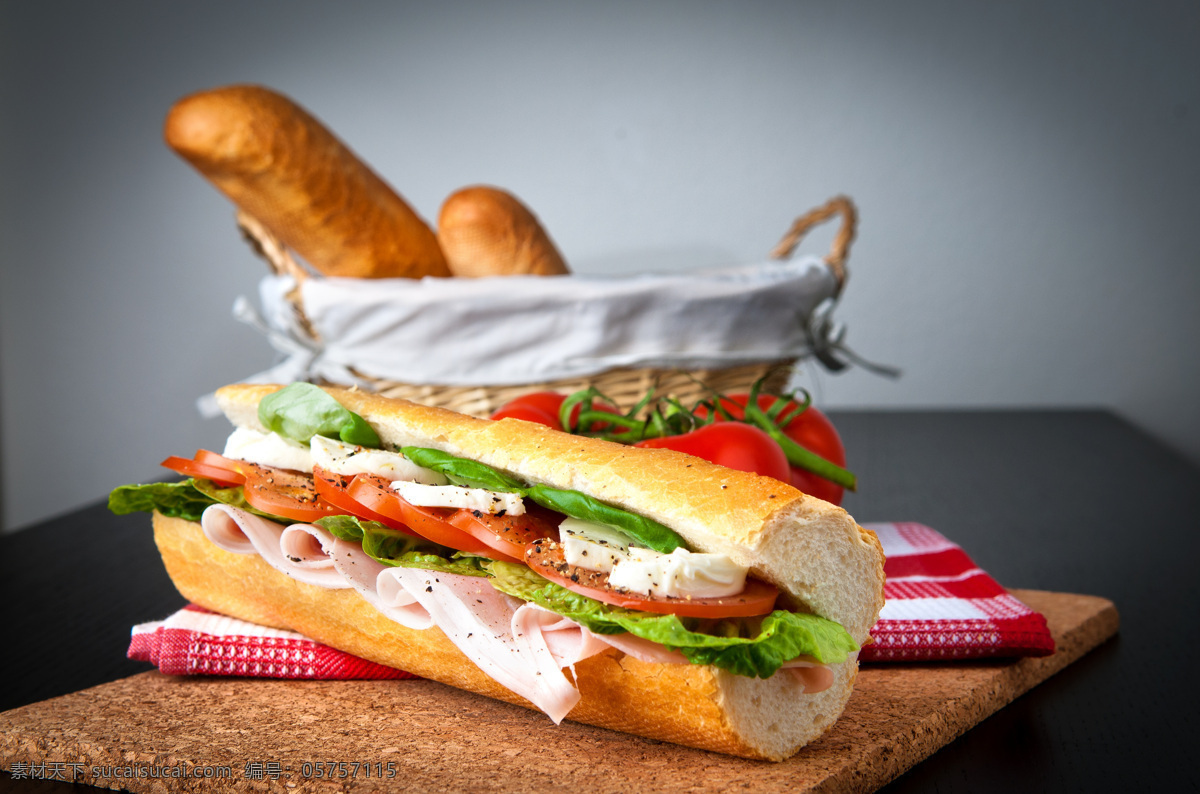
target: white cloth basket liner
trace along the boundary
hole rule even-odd
[[[308,278],[301,284],[302,306],[318,340],[304,332],[286,295],[296,285],[290,276],[267,276],[260,284],[261,315],[241,297],[234,314],[262,330],[283,358],[274,368],[251,379],[281,382],[318,379],[349,385],[360,381],[356,374],[390,381],[451,386],[514,385],[586,376],[620,367],[703,369],[802,358],[838,346],[841,330],[828,320],[838,293],[838,283],[825,262],[815,257],[800,257],[713,270],[627,276],[509,276],[472,279],[382,279]]]

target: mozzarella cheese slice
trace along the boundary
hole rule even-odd
[[[609,583],[614,587],[643,595],[706,598],[734,595],[744,590],[747,569],[737,565],[726,555],[690,552],[682,547],[668,554],[630,545],[628,536],[609,526],[567,517],[559,526],[565,559],[568,564],[609,574]]]
[[[348,444],[335,439],[315,435],[311,441],[312,458],[316,465],[325,470],[344,476],[363,474],[376,475],[392,481],[403,480],[432,485],[445,485],[450,481],[441,473],[419,466],[398,453]]]
[[[264,433],[248,428],[236,428],[228,438],[223,453],[225,457],[271,467],[299,471],[312,472],[313,460],[309,446],[288,439],[273,432]]]
[[[460,508],[498,515],[521,515],[525,513],[524,502],[519,494],[499,492],[482,489],[448,485],[430,485],[401,480],[392,483],[392,488],[403,498],[411,504],[420,506]]]
[[[614,567],[609,579],[611,586],[646,595],[700,598],[709,598],[735,595],[744,589],[747,569],[737,565],[726,555],[703,553],[693,553],[681,547],[667,554],[630,546],[628,559],[621,561]]]

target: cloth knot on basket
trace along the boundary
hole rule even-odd
[[[619,277],[576,275],[401,279],[319,278],[300,266],[288,250],[249,215],[239,214],[240,227],[274,271],[260,282],[261,313],[241,298],[234,313],[263,332],[282,358],[274,367],[247,380],[282,382],[304,380],[354,386],[484,417],[515,396],[535,390],[574,391],[594,386],[622,406],[635,403],[651,389],[687,401],[705,396],[705,386],[722,391],[746,391],[754,381],[769,375],[768,387],[783,388],[792,365],[812,357],[834,371],[855,358],[843,345],[844,328],[831,318],[846,281],[846,263],[858,216],[850,199],[840,196],[797,219],[767,261],[722,269]],[[790,256],[809,228],[838,215],[843,220],[827,257]]]

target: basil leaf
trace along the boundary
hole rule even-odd
[[[552,488],[544,485],[536,485],[529,489],[527,495],[538,504],[577,519],[603,524],[613,527],[628,535],[639,545],[664,553],[669,553],[675,549],[685,545],[683,539],[671,529],[653,520],[605,503],[577,491]]]
[[[526,489],[523,483],[487,465],[431,448],[413,447],[404,447],[400,450],[409,460],[418,465],[441,473],[457,485],[510,493],[524,494]]]
[[[204,509],[215,502],[193,487],[191,479],[186,481],[125,485],[113,490],[109,495],[108,509],[115,514],[123,515],[139,512],[150,512],[157,511],[167,516],[199,521]]]
[[[340,439],[347,443],[376,448],[382,445],[379,437],[363,418],[343,406],[327,393],[313,384],[297,382],[267,396],[259,403],[258,416],[263,425],[270,430],[295,441],[306,444],[316,435]]]
[[[636,544],[665,553],[685,545],[683,539],[674,531],[655,521],[608,504],[577,491],[552,488],[544,485],[526,486],[521,482],[487,465],[431,448],[405,447],[401,450],[407,458],[416,464],[442,473],[455,484],[501,492],[517,493],[530,498],[538,504],[577,519],[608,525],[628,535]]]

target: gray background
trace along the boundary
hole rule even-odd
[[[228,427],[195,412],[197,396],[268,367],[274,356],[264,339],[229,314],[237,295],[253,296],[264,267],[239,240],[229,203],[161,144],[161,121],[175,98],[233,81],[266,83],[304,103],[431,220],[447,194],[468,183],[494,183],[516,192],[536,211],[578,273],[690,268],[759,260],[799,213],[841,192],[853,196],[863,216],[840,317],[857,352],[905,370],[895,382],[862,372],[805,374],[821,405],[831,408],[1109,407],[1200,463],[1200,311],[1200,245],[1192,228],[1200,203],[1200,13],[1195,3],[767,3],[313,3],[3,2],[0,10],[0,425],[3,525],[12,530],[100,498],[114,485],[161,476],[159,459],[222,443]],[[803,250],[823,254],[830,235],[823,229]]]

